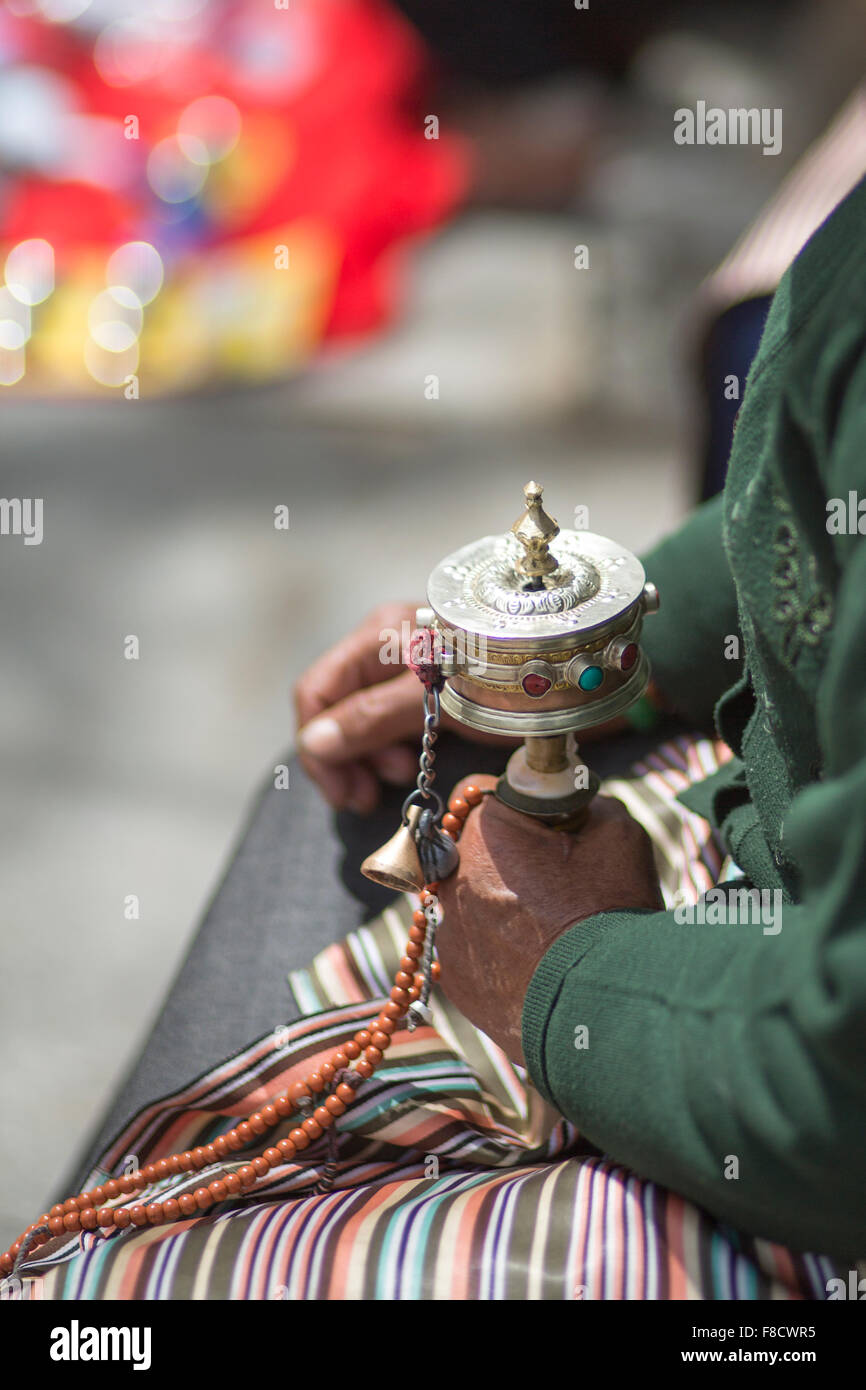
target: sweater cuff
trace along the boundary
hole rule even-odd
[[[600,913],[584,919],[565,930],[543,956],[532,977],[525,997],[522,1014],[522,1045],[525,1063],[534,1086],[551,1104],[556,1104],[548,1083],[545,1054],[547,1028],[567,974],[616,923],[621,913]]]

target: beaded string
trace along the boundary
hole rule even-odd
[[[215,1205],[251,1190],[272,1170],[290,1162],[326,1133],[332,1133],[362,1084],[374,1074],[401,1023],[410,1031],[432,1019],[428,1001],[433,982],[439,975],[438,962],[433,959],[435,930],[439,917],[438,882],[429,882],[422,891],[390,995],[373,1024],[336,1049],[325,1064],[213,1142],[151,1162],[133,1173],[111,1179],[53,1206],[28,1228],[0,1258],[0,1276],[14,1275],[29,1253],[54,1238],[77,1232],[163,1225],[203,1214]],[[178,1197],[144,1203],[109,1205],[151,1184],[177,1175],[203,1170],[244,1149],[282,1121],[297,1114],[300,1122],[283,1138],[247,1162]],[[470,810],[481,802],[485,793],[470,782],[451,798],[441,828],[457,842]],[[330,1190],[337,1170],[334,1147],[321,1177]]]

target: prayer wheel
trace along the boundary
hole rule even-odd
[[[622,714],[645,692],[651,671],[640,642],[643,619],[659,607],[658,594],[634,554],[606,537],[581,529],[561,529],[542,507],[542,488],[532,481],[524,489],[525,508],[508,532],[479,538],[442,559],[428,579],[427,607],[418,610],[416,639],[427,645],[414,664],[429,690],[435,688],[442,710],[471,729],[521,739],[498,782],[495,796],[513,808],[562,830],[578,830],[600,783],[579,755],[577,738],[581,731]],[[407,798],[401,830],[409,832],[408,809],[429,802],[428,828],[437,818],[428,783],[419,778],[419,791]],[[376,855],[361,868],[382,883]]]

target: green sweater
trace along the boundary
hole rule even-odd
[[[866,499],[866,179],[810,240],[781,283],[743,396],[724,497],[707,505],[644,562],[663,599],[660,613],[646,624],[645,641],[662,694],[699,728],[715,725],[736,756],[731,764],[688,794],[688,805],[712,818],[739,868],[755,887],[783,891],[780,932],[766,935],[760,925],[679,925],[672,912],[610,911],[573,925],[547,952],[532,979],[523,1011],[524,1052],[533,1082],[594,1144],[635,1171],[692,1199],[726,1222],[787,1245],[852,1259],[866,1254],[866,535],[837,532],[836,505]],[[742,664],[726,659],[726,637],[742,634]],[[588,1047],[575,1049],[575,1027],[588,1027]]]

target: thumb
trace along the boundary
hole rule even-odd
[[[330,707],[327,712],[317,716],[299,730],[298,741],[300,751],[326,763],[342,763],[380,750],[403,738],[420,736],[423,725],[423,688],[413,672],[404,672],[400,676],[356,691]]]

